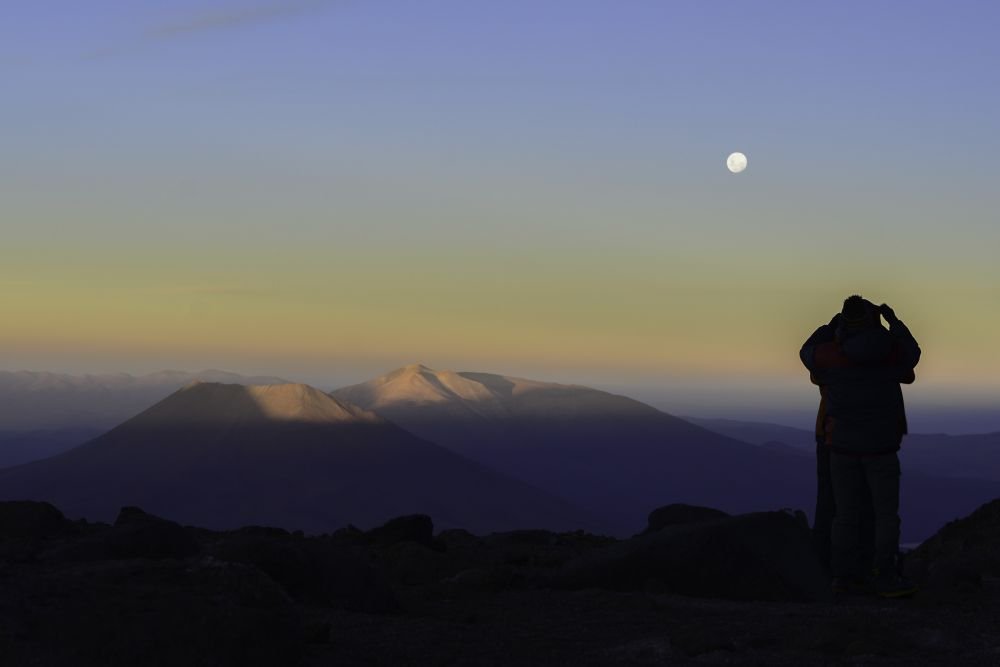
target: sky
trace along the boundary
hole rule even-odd
[[[218,367],[337,386],[411,363],[642,390],[662,403],[803,406],[817,400],[796,355],[803,340],[853,292],[893,306],[925,350],[910,395],[929,403],[981,407],[1000,400],[1000,272],[994,259],[1000,236],[996,159],[1000,152],[1000,87],[996,83],[998,5],[986,2],[569,1],[101,0],[10,0],[0,9],[0,368],[92,372]],[[735,176],[724,161],[733,150],[748,155],[749,168]]]

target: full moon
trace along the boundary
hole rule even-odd
[[[728,169],[733,173],[739,173],[745,170],[747,166],[747,158],[742,152],[734,152],[727,157],[726,164]]]

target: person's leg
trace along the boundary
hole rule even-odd
[[[861,500],[859,520],[859,572],[862,576],[869,577],[874,567],[876,538],[875,531],[875,514],[871,489],[866,475],[862,475],[860,495]]]
[[[817,465],[817,492],[812,535],[815,548],[822,562],[827,568],[831,567],[831,534],[835,507],[830,468],[830,448],[822,443],[817,443],[816,455]]]
[[[831,478],[836,510],[833,521],[832,540],[832,573],[835,578],[848,580],[857,577],[860,503],[860,488],[863,471],[858,457],[832,452],[830,459]]]
[[[888,455],[869,457],[864,460],[865,474],[871,493],[875,522],[875,545],[874,566],[881,574],[894,570],[899,548],[900,524],[899,513],[900,469],[898,455],[893,453]]]

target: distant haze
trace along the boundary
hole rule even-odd
[[[736,419],[768,422],[807,429],[812,429],[820,396],[804,375],[799,381],[769,384],[765,379],[755,386],[752,381],[729,384],[723,379],[656,386],[644,385],[594,384],[599,388],[627,395],[674,414],[706,418]],[[904,387],[904,397],[910,431],[916,433],[940,433],[963,434],[1000,432],[1000,398],[988,391],[978,396],[970,392],[952,393],[945,391],[935,394],[935,386],[920,385],[919,372],[917,385]]]
[[[263,376],[250,377],[218,370],[190,372],[168,370],[137,376],[121,373],[82,375],[25,371],[12,372],[0,371],[0,430],[24,430],[66,428],[107,429],[145,409],[192,381],[201,381],[267,385],[288,382],[280,378]]]
[[[147,407],[193,379],[254,384],[296,381],[331,390],[368,380],[391,369],[365,360],[343,363],[330,362],[309,367],[260,363],[237,367],[242,374],[219,371],[166,371],[148,363],[125,367],[134,373],[134,378],[120,372],[124,367],[78,362],[59,366],[51,362],[24,372],[3,371],[0,366],[0,398],[14,389],[48,392],[44,403],[31,402],[21,407],[19,395],[14,403],[10,393],[0,406],[0,429],[41,428],[96,425],[107,428]],[[579,369],[557,369],[547,372],[524,362],[486,368],[512,376],[545,378],[549,381],[584,385],[631,397],[675,415],[771,422],[799,428],[811,428],[818,402],[817,389],[809,383],[804,371],[787,379],[768,374],[757,376],[743,374],[698,376],[674,373],[652,378],[648,375],[630,383],[610,371],[589,372]],[[917,384],[903,388],[912,432],[961,434],[1000,432],[1000,396],[987,389],[959,391],[952,385],[935,383],[924,378],[918,365]],[[80,390],[100,386],[109,394],[95,400]],[[75,382],[79,385],[70,394],[65,394]],[[97,375],[88,381],[81,373]],[[478,366],[457,366],[460,370]]]

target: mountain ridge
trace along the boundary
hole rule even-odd
[[[991,433],[954,435],[937,433],[911,433],[904,436],[899,455],[904,468],[938,476],[987,479],[1000,481],[1000,433]],[[716,432],[759,446],[772,442],[777,442],[804,453],[812,453],[816,447],[813,431],[764,422],[736,420],[690,418],[696,423]]]
[[[385,419],[306,385],[292,384],[261,387],[195,382],[93,440],[57,456],[0,471],[0,498],[41,500],[60,505],[73,515],[109,522],[121,506],[139,505],[188,523],[224,529],[254,524],[285,526],[315,532],[329,532],[348,523],[370,527],[400,514],[425,513],[440,517],[442,525],[489,530],[556,526],[567,529],[598,526],[585,512],[522,481],[509,478],[406,431]]]
[[[438,371],[413,363],[369,381],[330,392],[372,410],[420,436],[447,447],[464,456],[556,494],[612,522],[620,535],[641,529],[635,519],[655,507],[673,503],[710,506],[733,514],[795,506],[811,513],[816,498],[815,439],[809,431],[785,428],[783,432],[806,433],[808,443],[787,443],[767,428],[752,442],[728,432],[716,432],[630,398],[578,385],[562,385],[487,373]],[[904,537],[908,542],[923,539],[943,523],[967,512],[1000,493],[999,481],[978,478],[961,466],[951,478],[932,473],[912,474],[901,501]],[[477,391],[466,391],[469,401],[460,395],[437,390],[426,394],[434,379],[455,378],[484,385]],[[901,456],[905,462],[919,453],[909,436]],[[407,394],[414,386],[425,393]]]
[[[260,385],[288,383],[285,379],[268,376],[249,376],[213,369],[194,372],[165,370],[138,376],[125,373],[91,374],[77,375],[40,371],[0,371],[0,430],[13,431],[48,430],[69,428],[106,430],[131,417],[194,380]]]
[[[436,371],[420,364],[410,364],[367,382],[335,390],[331,394],[374,411],[414,433],[504,473],[550,491],[615,523],[622,534],[641,529],[636,520],[654,507],[676,502],[717,507],[733,512],[808,505],[813,493],[801,458],[765,451],[714,433],[631,398],[579,385],[567,385],[481,372]],[[763,483],[740,472],[749,468],[768,481]]]

